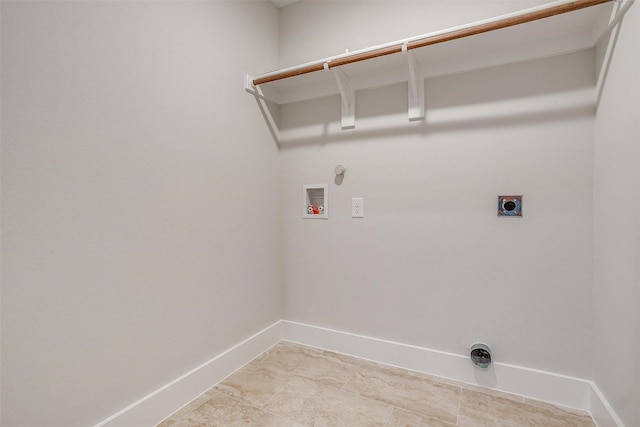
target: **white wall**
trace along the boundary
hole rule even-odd
[[[587,52],[427,80],[427,121],[406,123],[406,89],[402,84],[358,93],[357,130],[339,131],[339,100],[333,97],[282,107],[282,126],[288,139],[278,153],[254,100],[242,91],[241,75],[298,63],[540,4],[547,1],[299,2],[278,12],[269,2],[2,2],[2,426],[87,425],[101,420],[283,316],[281,296],[285,297],[287,319],[460,353],[476,338],[490,342],[499,361],[583,377],[595,379],[627,426],[640,424],[637,410],[640,340],[638,333],[638,203],[632,196],[626,217],[609,207],[638,190],[638,85],[637,6],[626,17],[595,120],[595,186],[593,181],[594,139],[594,52]],[[303,220],[299,206],[302,183],[330,183],[331,212],[329,221]],[[524,193],[524,218],[500,220],[495,215],[497,194]],[[365,196],[365,219],[349,218],[350,198]],[[349,169],[343,183],[334,182],[333,167],[340,162]]]
[[[2,426],[91,426],[282,317],[279,242],[278,153],[254,100],[243,91],[243,74],[250,70],[277,67],[278,11],[270,2],[2,2]]]
[[[283,243],[286,319],[463,354],[476,339],[490,342],[497,361],[587,378],[591,376],[591,357],[585,354],[591,344],[593,126],[595,73],[593,50],[569,55],[426,80],[427,119],[423,124],[406,122],[406,86],[400,85],[357,93],[356,130],[341,132],[339,99],[335,96],[281,107],[281,128],[288,141],[281,143],[283,212]],[[281,17],[281,56],[285,65],[306,60],[302,54],[319,57],[384,41],[364,39],[366,35],[383,33],[389,41],[434,29],[525,7],[524,3],[493,2],[454,4],[448,14],[443,2],[421,2],[423,10],[410,14],[401,1],[398,9],[353,2],[301,2],[285,8]],[[302,184],[329,182],[330,216],[328,221],[302,219],[300,196]],[[497,194],[524,194],[524,219],[500,219],[496,217]],[[336,33],[323,31],[328,24],[318,16],[344,16],[349,16],[349,27],[338,26]],[[365,219],[350,218],[350,199],[355,196],[365,197]],[[333,167],[341,163],[348,169],[341,185],[334,183]],[[289,37],[304,26],[306,37]],[[447,23],[434,21],[440,16],[450,16]],[[424,27],[417,30],[417,14]]]
[[[640,5],[635,3],[622,21],[619,34],[599,46],[600,56],[611,58],[602,69],[604,83],[596,116],[595,137],[594,234],[594,335],[593,352],[595,381],[627,427],[640,425],[640,326],[640,172],[640,84],[638,80],[640,73],[640,48],[638,44],[640,33]]]
[[[347,48],[351,51],[448,28],[454,26],[513,12],[547,3],[547,0],[458,0],[454,1],[438,0],[405,0],[401,1],[385,0],[339,1],[304,0],[281,9],[280,42],[280,67],[287,67],[343,53]]]

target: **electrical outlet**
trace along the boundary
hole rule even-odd
[[[364,198],[358,197],[353,197],[352,200],[352,217],[355,218],[363,218],[364,216]]]

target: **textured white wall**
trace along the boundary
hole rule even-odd
[[[627,427],[640,425],[640,317],[640,94],[640,48],[638,41],[640,34],[640,6],[636,3],[630,9],[623,21],[619,32],[609,44],[606,40],[599,48],[603,57],[613,46],[613,55],[602,69],[606,76],[596,116],[595,135],[594,233],[594,371],[594,379]]]
[[[2,2],[2,426],[91,426],[282,317],[279,245],[278,153],[254,100],[244,92],[242,77],[248,70],[277,67],[277,9],[269,2]]]
[[[282,144],[283,245],[286,319],[464,354],[476,339],[490,342],[498,361],[590,378],[592,259],[592,189],[594,97],[594,51],[585,52],[426,80],[427,120],[423,123],[407,123],[405,84],[357,93],[355,131],[339,130],[339,98],[331,97],[281,107],[281,126],[289,141]],[[352,41],[351,35],[378,34],[378,28],[395,38],[404,37],[405,20],[416,21],[401,8],[375,8],[356,2],[300,2],[286,8],[281,18],[281,34],[289,34],[301,27],[308,28],[305,37],[281,37],[281,55],[302,50],[302,45],[317,57],[330,54],[325,47]],[[328,182],[331,208],[329,221],[301,219],[299,190],[304,183]],[[497,194],[524,194],[524,219],[500,219],[496,217]],[[350,15],[349,32],[317,34],[329,25],[317,16],[339,16],[343,8],[360,10]],[[449,25],[498,13],[499,3],[468,3],[473,9]],[[350,219],[350,198],[365,197],[365,219]],[[443,3],[424,2],[425,32],[437,26],[427,9],[432,5],[444,8]],[[340,163],[348,169],[341,185],[334,183],[333,167]]]

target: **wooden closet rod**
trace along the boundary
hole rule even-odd
[[[428,46],[505,28],[558,15],[609,2],[614,0],[575,0],[570,2],[553,5],[549,7],[537,9],[531,9],[518,14],[509,15],[492,21],[467,26],[449,31],[437,32],[406,41],[379,48],[375,48],[358,53],[342,55],[332,59],[328,59],[321,62],[295,67],[256,78],[252,82],[254,86],[305,74],[341,66],[374,58],[402,52],[404,45],[409,50]]]

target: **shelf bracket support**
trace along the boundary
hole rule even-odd
[[[407,55],[409,73],[408,86],[408,121],[414,121],[423,120],[425,116],[424,79],[420,74],[418,64],[413,53],[407,50],[407,43],[402,44],[402,52]]]
[[[341,126],[342,130],[352,129],[355,128],[355,92],[352,87],[348,75],[338,68],[331,69],[335,78],[341,98]]]
[[[264,94],[262,90],[259,86],[253,85],[253,77],[247,74],[245,76],[245,90],[254,96],[265,119],[272,135],[276,142],[280,142],[280,132],[276,122],[267,104],[268,98]]]

